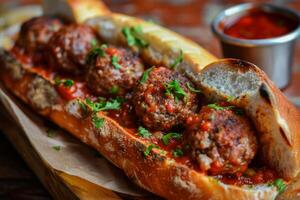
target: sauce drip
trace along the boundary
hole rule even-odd
[[[231,23],[226,24],[225,21],[224,33],[228,35],[236,38],[247,39],[264,39],[282,36],[296,29],[299,23],[293,19],[281,14],[268,12],[261,10],[252,10],[247,13],[239,18],[235,20]]]

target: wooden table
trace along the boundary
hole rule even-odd
[[[227,7],[242,2],[252,2],[254,1],[232,0],[216,0],[212,1],[204,0],[159,0],[155,1],[151,0],[104,0],[110,8],[114,11],[136,16],[146,19],[152,20],[192,39],[200,44],[208,50],[216,55],[221,57],[220,47],[217,40],[212,34],[210,30],[210,22],[217,13]],[[35,176],[21,159],[3,135],[0,132],[0,199],[52,199]],[[300,96],[300,41],[296,46],[296,53],[293,68],[293,79],[289,87],[284,91],[288,96],[293,97]],[[21,0],[17,1],[7,0],[0,0],[0,11],[8,7],[13,7],[19,4],[38,2],[40,0]],[[296,0],[274,0],[274,2],[280,3],[291,7],[300,11],[300,1]],[[0,124],[1,122],[1,114],[0,116]]]

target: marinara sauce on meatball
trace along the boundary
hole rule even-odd
[[[135,109],[137,115],[145,127],[156,130],[167,131],[171,130],[173,128],[179,127],[185,124],[185,121],[188,115],[195,112],[198,106],[198,95],[190,89],[195,86],[184,76],[165,67],[155,67],[149,69],[143,76],[140,82],[141,82],[137,87],[133,98]]]
[[[86,57],[93,45],[93,41],[97,41],[96,35],[93,29],[86,25],[80,24],[73,24],[64,27],[57,32],[51,37],[48,45],[48,49],[49,53],[48,58],[50,66],[60,71],[77,74],[85,70],[83,68],[86,63]]]
[[[257,141],[255,136],[255,132],[252,127],[253,127],[248,118],[244,115],[242,115],[229,107],[223,107],[217,104],[210,104],[210,105],[202,107],[199,114],[192,117],[187,120],[188,126],[185,135],[185,142],[189,147],[191,157],[198,163],[201,171],[206,172],[212,175],[225,174],[233,174],[237,172],[242,172],[246,170],[248,165],[255,155],[257,150]]]
[[[42,62],[41,57],[43,57],[42,53],[43,54],[45,50],[46,45],[49,41],[50,37],[57,31],[63,27],[63,23],[57,18],[52,17],[48,16],[44,16],[40,17],[35,17],[29,20],[22,24],[20,31],[19,36],[16,42],[16,46],[24,51],[25,55],[26,54],[34,55],[34,61],[37,62]]]
[[[127,92],[132,91],[137,84],[144,70],[144,66],[140,58],[136,55],[130,50],[122,47],[116,47],[111,45],[107,46],[103,44],[101,47],[95,48],[90,52],[87,58],[88,65],[87,66],[88,70],[86,74],[86,81],[88,86],[95,94],[100,95],[106,96],[110,95],[114,96],[123,95]]]

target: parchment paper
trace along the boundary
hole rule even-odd
[[[95,151],[82,143],[69,134],[57,127],[49,127],[49,122],[45,119],[37,115],[4,89],[4,88],[0,83],[0,100],[9,114],[20,128],[20,129],[24,131],[30,142],[38,153],[51,167],[55,169],[71,175],[77,176],[88,181],[108,189],[118,192],[134,196],[149,196],[149,193],[143,190],[131,183],[121,170],[115,167],[102,157]],[[60,146],[60,150],[56,149]]]

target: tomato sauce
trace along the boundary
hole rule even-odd
[[[268,12],[261,10],[250,10],[249,12],[237,19],[232,22],[227,24],[225,23],[224,29],[224,33],[232,37],[244,39],[264,39],[282,36],[296,29],[298,25],[297,21],[282,14]]]
[[[160,135],[167,134],[159,131],[154,132],[149,130],[153,136],[148,138],[141,137],[138,133],[139,122],[135,114],[133,106],[129,98],[125,98],[125,100],[122,104],[120,110],[109,110],[102,112],[113,119],[122,126],[132,135],[150,143],[157,145],[162,150],[166,152],[166,156],[172,158],[178,163],[182,164],[196,171],[200,171],[200,169],[196,162],[189,157],[188,153],[188,147],[183,143],[183,138],[177,139],[171,137],[167,145],[165,144],[160,137],[154,135]],[[62,98],[68,101],[77,98],[83,99],[88,98],[95,100],[98,98],[90,92],[80,76],[68,76],[58,73],[52,69],[42,66],[32,66],[29,70],[43,76],[54,83],[57,76],[62,81],[69,79],[73,80],[73,84],[69,86],[64,85],[63,82],[54,86]],[[239,173],[228,175],[224,175],[212,176],[224,183],[228,184],[237,185],[267,183],[275,180],[276,176],[275,172],[269,169],[259,167],[252,172],[254,173],[246,174]],[[14,55],[23,63],[30,63],[31,58],[20,54],[15,49]],[[196,116],[187,118],[187,124],[199,123],[200,119]],[[175,149],[181,149],[184,155],[176,156],[173,154]],[[211,125],[210,123],[203,123],[201,128],[204,130],[209,129]]]

